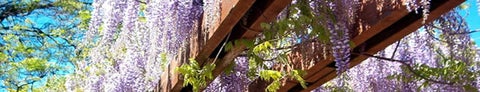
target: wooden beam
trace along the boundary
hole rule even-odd
[[[253,29],[257,31],[261,31],[260,23],[273,21],[273,20],[287,5],[291,3],[291,0],[243,0],[239,1],[238,0],[234,1],[227,1],[222,4],[221,19],[220,24],[213,27],[216,30],[209,30],[210,34],[206,43],[202,47],[198,53],[195,57],[196,61],[203,66],[209,63],[215,63],[216,65],[215,70],[212,71],[215,77],[219,75],[234,60],[240,53],[244,51],[246,47],[241,44],[235,45],[230,51],[226,52],[221,49],[222,43],[227,41],[227,35],[231,35],[228,41],[239,39],[246,39],[244,38],[252,39],[260,32],[252,33],[250,29]],[[178,79],[178,82],[172,84],[174,85],[171,91],[177,92],[191,90],[191,88],[182,88],[182,85],[178,83],[183,83],[182,78],[172,78],[174,79]],[[245,16],[249,16],[248,24],[239,23],[239,20]],[[214,62],[217,52],[222,52],[223,54]],[[224,7],[233,7],[230,9],[224,10],[223,11]],[[246,11],[250,11],[250,15],[245,15]],[[213,80],[208,80],[207,82],[208,84]],[[251,8],[253,4],[256,8]]]
[[[358,11],[360,12],[358,16],[359,18],[358,22],[359,24],[358,33],[352,40],[352,42],[356,44],[353,48],[354,48],[380,32],[402,18],[406,15],[408,14],[408,12],[404,6],[399,4],[397,4],[390,6],[386,6],[382,8],[389,8],[380,11],[376,8],[378,7],[372,7],[379,3],[373,0],[364,0],[362,4],[364,8],[360,8],[363,9]]]
[[[334,68],[328,67],[327,67],[323,70],[327,70],[325,73],[328,74],[328,75],[321,77],[318,81],[313,83],[313,84],[308,86],[307,88],[302,90],[301,92],[310,92],[310,91],[315,89],[327,82],[331,80],[337,76]],[[332,70],[334,70],[329,72],[328,72],[328,70]]]
[[[229,0],[221,3],[221,7],[219,23],[212,26],[213,30],[206,30],[211,34],[207,35],[209,39],[203,45],[203,42],[197,44],[195,41],[202,38],[197,37],[191,44],[195,46],[190,46],[191,52],[182,56],[178,56],[176,60],[169,64],[169,69],[167,74],[162,75],[162,80],[160,84],[162,89],[160,90],[163,92],[178,92],[183,90],[187,90],[190,88],[184,89],[183,84],[183,80],[178,73],[174,72],[175,68],[187,61],[188,57],[197,57],[195,58],[203,67],[203,65],[215,48],[218,47],[221,42],[237,23],[240,19],[256,0]],[[200,31],[197,35],[202,35]],[[204,16],[205,18],[209,16]]]
[[[253,40],[262,30],[260,26],[261,23],[264,23],[273,21],[276,17],[287,5],[291,3],[291,0],[260,0],[255,2],[249,12],[248,16],[247,23],[237,23],[234,30],[231,34],[236,34],[231,36],[229,41],[232,41],[238,39],[249,39]],[[216,65],[215,70],[214,68],[213,73],[215,77],[221,74],[227,66],[231,64],[236,57],[246,49],[246,46],[242,44],[234,44],[234,47],[230,50],[226,52],[225,53],[221,58],[214,62],[214,59],[210,59],[209,58],[208,63],[215,63]],[[210,84],[211,80],[207,82]]]
[[[400,3],[392,3],[395,2],[400,2],[398,1],[380,2],[376,0],[363,0],[360,7],[358,15],[357,25],[359,26],[356,31],[357,35],[353,37],[352,42],[357,45],[353,46],[354,48],[363,43],[368,39],[372,37],[377,34],[403,17],[409,13]],[[314,82],[331,71],[322,70],[333,62],[333,58],[330,54],[326,59],[318,62],[312,67],[306,70],[307,74],[302,78],[306,79],[306,82]],[[292,84],[287,83],[281,87],[278,91],[284,92],[288,91],[288,90],[297,85],[292,86]],[[379,3],[387,3],[391,5],[381,7],[383,8],[381,10],[378,9]],[[298,85],[298,82],[294,83]]]
[[[388,8],[390,9],[385,9],[380,11],[376,9],[379,7],[372,7],[377,5],[380,2],[376,2],[375,0],[364,0],[362,6],[365,7],[360,10],[359,19],[359,24],[358,33],[353,39],[351,39],[354,44],[353,48],[356,48],[367,40],[380,33],[381,31],[390,26],[408,14],[408,11],[401,4],[397,4],[393,5],[394,7],[390,6],[386,6],[382,8]],[[332,63],[333,63],[333,59],[329,60],[327,60],[321,64],[324,64],[322,65],[315,65],[312,69],[308,69],[316,72],[307,72],[310,73],[306,75],[305,78],[308,78],[312,80],[311,75],[315,75],[319,76],[315,73],[319,73],[319,71],[328,65]],[[374,17],[369,17],[372,16]]]
[[[233,28],[253,4],[256,0],[243,0],[239,1],[237,0],[237,2],[232,2],[228,3],[228,2],[224,5],[222,6],[228,8],[224,11],[229,11],[227,12],[223,12],[223,8],[222,8],[220,25],[213,27],[216,30],[211,31],[208,39],[206,43],[202,48],[195,58],[195,59],[199,64],[203,66],[215,49],[220,46],[220,44],[232,30]],[[232,7],[231,9],[227,9],[229,8],[228,7]]]
[[[423,19],[422,15],[411,12],[406,16],[401,19],[377,34],[368,39],[364,41],[365,43],[366,53],[373,54],[385,48],[391,44],[401,39],[410,33],[415,31],[423,25],[422,23]],[[431,11],[426,23],[428,23],[439,17],[443,14],[446,13],[454,8],[466,0],[438,0],[431,3]],[[330,70],[326,70],[318,76],[324,75],[323,77],[319,77],[316,82],[308,86],[307,89],[301,91],[310,91],[320,86],[329,80],[333,79],[336,75],[335,69],[331,71]],[[352,59],[350,62],[350,68],[356,66],[364,60],[368,58],[367,56],[362,56],[352,55]],[[359,48],[354,48],[358,51]],[[325,72],[329,72],[326,74],[325,76]],[[327,69],[331,67],[326,67]]]
[[[415,31],[422,26],[423,26],[422,22],[423,18],[421,14],[417,14],[413,12],[410,12],[409,14],[391,26],[387,28],[378,35],[373,36],[373,37],[365,42],[366,44],[365,43],[366,52],[370,54],[374,54],[379,51],[382,50],[393,43],[398,41],[409,34]],[[466,0],[437,0],[431,2],[431,11],[425,23],[429,23],[438,18],[443,14],[444,14],[452,10],[458,5],[459,5],[465,1]],[[365,56],[360,56],[356,57],[356,55],[353,55],[354,59],[352,61],[350,66],[352,67],[358,64],[362,61],[366,59],[360,58]],[[379,39],[384,39],[382,40],[377,40]],[[361,48],[357,48],[355,49],[359,49]]]

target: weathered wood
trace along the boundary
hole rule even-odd
[[[373,54],[385,48],[391,44],[401,39],[412,32],[416,31],[420,27],[424,24],[422,24],[423,19],[421,14],[416,14],[411,12],[382,31],[366,40],[364,40],[364,47],[358,47],[353,51],[359,51],[359,49],[365,49],[365,53]],[[431,3],[431,11],[426,23],[430,22],[444,14],[463,2],[465,0],[438,0]],[[301,91],[310,91],[320,86],[329,80],[333,79],[336,75],[336,71],[328,68],[335,68],[333,67],[327,67],[323,69],[330,69],[328,70],[322,70],[318,76],[324,76],[322,77],[318,77],[317,81],[307,87],[308,88]],[[350,68],[356,66],[364,60],[368,58],[367,56],[362,56],[352,55],[352,59],[350,62]],[[315,80],[315,78],[311,76],[310,80]]]
[[[258,33],[262,30],[260,27],[260,23],[269,22],[273,21],[276,17],[287,5],[291,3],[291,0],[259,0],[261,1],[256,1],[250,10],[248,17],[247,23],[237,23],[233,33],[232,31],[232,35],[228,41],[232,41],[238,39],[254,39]],[[216,65],[215,69],[213,71],[214,76],[217,76],[221,74],[227,66],[231,64],[236,57],[246,49],[246,46],[242,44],[235,44],[235,46],[230,50],[224,54],[221,58],[216,61],[215,62],[213,58],[208,59],[208,63],[215,63]],[[211,80],[207,82],[210,84]]]
[[[184,90],[183,83],[183,79],[178,73],[174,71],[176,67],[178,67],[186,62],[191,57],[197,57],[196,60],[201,64],[205,63],[205,59],[208,59],[209,54],[205,53],[212,53],[212,52],[224,38],[225,38],[226,34],[230,33],[233,27],[243,15],[251,6],[255,0],[243,0],[240,3],[239,0],[229,0],[221,3],[220,17],[217,24],[213,24],[213,29],[208,30],[202,29],[202,21],[198,22],[201,24],[196,24],[199,29],[192,33],[192,37],[189,39],[190,43],[187,49],[182,52],[180,52],[182,55],[177,56],[175,60],[170,63],[167,71],[161,76],[162,80],[160,83],[160,88],[163,88],[156,91],[169,92],[178,92]],[[204,19],[211,16],[203,16]],[[209,33],[211,34],[204,34]]]
[[[353,47],[359,46],[358,45],[362,43],[363,43],[368,39],[372,37],[402,18],[406,15],[408,14],[408,12],[405,7],[401,3],[401,1],[397,0],[363,0],[359,10],[357,22],[358,27],[356,31],[358,31],[356,36],[352,39],[351,39],[353,43],[358,44]],[[380,10],[377,8],[381,7],[382,9]],[[382,4],[387,4],[385,5],[380,5]]]
[[[221,16],[220,25],[216,26],[213,31],[208,32],[211,34],[208,39],[206,43],[202,48],[195,58],[195,59],[199,64],[203,66],[212,54],[216,48],[220,46],[220,44],[232,30],[233,28],[253,4],[256,0],[241,0],[241,2],[237,1],[238,2],[232,1],[234,2],[225,2],[225,6],[222,2],[222,11],[229,11],[227,12],[221,12]],[[232,7],[231,9],[228,9],[228,7]],[[226,8],[224,10],[223,6],[224,7]],[[233,7],[232,6],[229,5],[233,5]]]
[[[307,88],[302,90],[301,92],[310,92],[310,91],[315,89],[327,82],[331,80],[337,76],[334,68],[327,67],[323,69],[326,70],[334,70],[330,72],[328,72],[328,75],[321,77],[318,81],[313,83],[313,84],[308,86]]]
[[[352,40],[353,44],[362,44],[366,40],[377,34],[384,29],[389,26],[403,17],[408,13],[404,7],[399,3],[395,3],[401,1],[395,0],[397,1],[385,0],[363,0],[358,11],[358,15],[357,24],[358,28],[352,30],[357,31],[355,35]],[[321,60],[311,67],[307,69],[305,69],[307,73],[303,78],[306,79],[306,82],[312,82],[312,83],[316,81],[320,78],[329,73],[331,71],[322,70],[333,62],[333,57],[330,55],[328,55],[327,59]],[[280,91],[285,92],[289,89],[293,87],[288,83],[281,87]],[[323,50],[309,49],[315,51],[321,51]],[[358,46],[356,45],[352,47],[354,48]],[[384,5],[377,5],[379,4],[386,4]],[[381,9],[378,8],[381,7]]]
[[[179,88],[175,88],[175,86],[182,86],[183,82],[183,81],[180,80],[179,73],[177,72],[175,72],[175,68],[179,66],[185,62],[171,62],[167,67],[167,68],[161,77],[161,79],[159,87],[163,88],[157,91],[166,92],[168,92],[178,90],[178,91],[180,90]],[[180,52],[177,59],[187,59],[185,58],[187,54],[186,51],[178,51]],[[174,60],[177,61],[186,61],[184,60]],[[183,58],[180,58],[181,57]]]
[[[259,32],[252,33],[251,30],[247,29],[261,30],[260,23],[272,21],[283,8],[287,5],[291,3],[291,0],[258,0],[260,1],[252,0],[235,0],[229,1],[222,2],[222,8],[220,22],[218,25],[214,25],[214,30],[209,30],[208,39],[204,45],[202,45],[200,49],[197,49],[189,55],[194,55],[197,62],[203,66],[204,65],[210,63],[214,63],[217,65],[213,71],[214,76],[218,76],[239,54],[244,51],[246,47],[243,45],[235,45],[229,52],[224,52],[223,49],[219,49],[226,40],[229,33],[231,36],[229,41],[238,39],[245,38],[253,39]],[[173,87],[172,86],[171,90],[165,89],[168,91],[172,91],[176,92],[181,91],[191,90],[192,88],[182,89],[182,79],[177,74],[176,78],[167,78],[172,80],[167,83],[172,83]],[[247,10],[254,11],[258,11],[251,13],[256,16],[248,15],[249,19],[247,22],[250,24],[246,25],[240,25],[243,23],[238,23],[240,19],[244,16]],[[222,56],[215,61],[214,62],[217,52],[223,52]],[[240,33],[240,34],[231,34],[233,28],[236,27],[236,28],[234,33]],[[255,2],[256,8],[250,8]],[[213,80],[209,80],[208,83],[209,83]]]

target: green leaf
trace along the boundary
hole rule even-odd
[[[12,29],[15,30],[21,30],[23,27],[19,25],[15,25],[15,27],[14,25]]]
[[[38,81],[42,79],[38,77],[34,77],[30,79],[36,81]]]
[[[478,92],[480,91],[476,88],[470,85],[464,85],[463,87],[466,92]]]
[[[5,54],[0,52],[0,63],[6,62],[8,60],[8,56]]]
[[[147,5],[143,3],[141,3],[140,6],[140,10],[142,10],[142,11],[147,9]],[[143,0],[142,0],[140,1],[145,1]]]
[[[215,70],[215,65],[214,63],[208,64],[202,67],[200,66],[199,65],[194,58],[190,58],[190,63],[188,64],[184,64],[177,68],[176,69],[179,73],[183,75],[184,79],[184,81],[183,86],[187,86],[189,84],[193,86],[193,90],[196,92],[200,90],[199,89],[204,87],[207,85],[206,82],[207,80],[211,80],[214,78],[213,73],[214,68]]]
[[[47,60],[43,59],[35,58],[28,58],[26,59],[21,62],[22,66],[26,68],[28,72],[29,71],[44,71],[46,70],[48,66],[47,64]]]
[[[163,70],[166,70],[168,62],[167,59],[167,54],[166,53],[162,53],[158,56],[160,56],[161,66]]]
[[[275,28],[277,28],[277,33],[278,31],[277,35],[281,37],[283,37],[286,33],[287,29],[286,31],[286,28],[282,28],[286,26],[283,26],[287,24],[283,22],[288,20],[283,20],[279,22],[275,25]]]
[[[5,36],[2,38],[6,41],[17,39],[17,36],[16,36],[12,34],[9,34]]]
[[[288,29],[288,25],[287,21],[281,21],[277,23],[277,27],[279,27],[277,29],[281,32],[280,35],[282,35],[286,32],[283,31],[286,31]]]
[[[223,50],[227,51],[231,50],[233,47],[233,45],[231,41],[227,42],[227,44],[225,45],[225,49]]]
[[[266,30],[270,30],[271,26],[270,24],[265,23],[261,23],[260,25],[262,29]]]
[[[306,71],[298,70],[293,70],[292,73],[293,78],[300,82],[300,83],[303,88],[307,88],[305,80],[300,76],[304,76],[305,72]]]
[[[26,18],[25,21],[25,23],[29,24],[33,24],[35,22],[32,22],[30,18]]]
[[[265,90],[268,92],[277,92],[277,91],[280,87],[281,84],[279,80],[274,80],[270,85],[269,84]]]
[[[246,46],[248,48],[253,48],[254,44],[254,41],[245,39],[237,39],[239,40],[234,40],[234,43],[232,44],[242,44]]]
[[[353,41],[349,41],[350,48],[352,48],[356,46],[356,45]]]
[[[51,34],[54,36],[61,36],[65,34],[67,32],[63,29],[54,29],[56,30],[52,30]]]
[[[272,31],[264,31],[263,34],[266,40],[267,39],[273,39],[273,36]]]
[[[265,80],[269,81],[271,79],[276,80],[282,78],[282,74],[278,71],[272,70],[264,70],[260,71],[260,77],[264,79]]]
[[[194,58],[190,58],[189,60],[192,68],[195,69],[200,69],[200,67],[198,63]]]
[[[461,10],[465,10],[469,8],[471,6],[469,4],[465,2],[465,3],[460,4],[459,7]]]
[[[90,11],[86,10],[81,10],[80,12],[79,10],[79,15],[78,15],[81,20],[89,20],[91,18],[91,14]]]
[[[386,79],[391,80],[395,78],[395,75],[388,75],[386,78]]]
[[[230,75],[233,71],[235,64],[236,63],[232,63],[228,65],[225,70],[224,69],[225,74]]]
[[[144,23],[147,22],[147,18],[145,17],[139,17],[139,21]]]
[[[210,63],[212,64],[209,64],[205,66],[204,67],[205,70],[203,71],[205,71],[207,76],[209,79],[213,79],[213,70],[214,70],[216,65],[214,63]]]

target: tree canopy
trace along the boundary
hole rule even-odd
[[[89,12],[88,11],[89,1],[65,0],[58,0],[54,1],[50,0],[5,0],[0,2],[0,37],[2,37],[0,40],[0,75],[0,91],[35,91],[36,89],[45,85],[46,80],[56,80],[49,78],[59,77],[72,72],[73,68],[71,61],[77,57],[75,51],[84,31],[87,26],[89,18]]]

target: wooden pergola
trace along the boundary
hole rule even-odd
[[[175,72],[175,68],[186,62],[191,57],[195,57],[196,61],[202,66],[213,62],[217,52],[222,52],[215,63],[216,65],[213,75],[217,76],[222,73],[225,68],[241,53],[245,50],[246,46],[241,44],[235,44],[231,50],[224,52],[221,48],[221,44],[227,40],[227,35],[230,34],[228,41],[240,39],[254,39],[262,30],[260,26],[261,23],[270,22],[274,21],[279,13],[288,5],[293,1],[291,0],[224,0],[221,4],[221,14],[217,24],[213,26],[211,30],[198,30],[193,33],[189,46],[186,50],[182,50],[181,54],[176,57],[176,61],[172,61],[163,75],[161,83],[157,87],[156,91],[167,92],[191,91],[191,87],[183,87],[183,81],[179,74]],[[358,27],[354,35],[351,40],[357,45],[353,47],[352,52],[361,52],[370,54],[374,54],[411,33],[415,31],[422,26],[423,16],[412,12],[408,12],[405,7],[400,3],[395,3],[390,0],[361,0],[361,5],[358,14]],[[335,65],[331,57],[317,62],[312,66],[306,69],[307,73],[303,78],[306,80],[308,88],[303,89],[297,81],[287,80],[278,91],[284,92],[289,91],[310,91],[318,87],[337,76],[335,70]],[[466,0],[432,0],[431,5],[430,14],[425,22],[430,22],[451,10]],[[268,82],[261,80],[256,80],[249,86],[250,92],[265,91],[257,89],[265,89]],[[351,55],[350,68],[356,66],[364,60],[368,58],[367,56]],[[248,16],[248,20],[245,25],[239,22],[243,16]],[[254,11],[250,14],[244,14],[248,11]],[[394,1],[400,2],[403,0],[395,0]]]

